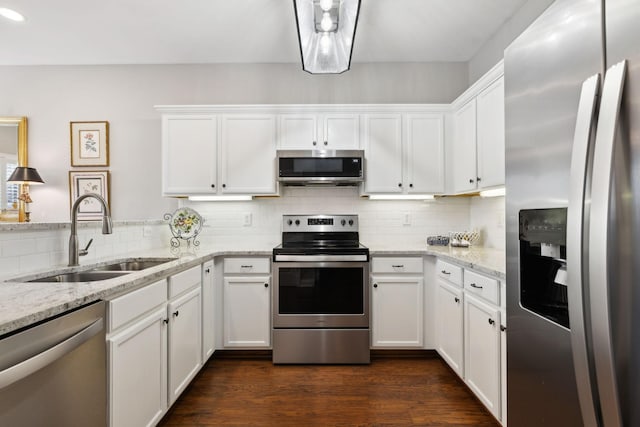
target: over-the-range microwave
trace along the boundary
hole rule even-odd
[[[278,180],[285,185],[356,185],[364,180],[364,150],[279,150],[277,154],[278,174]]]

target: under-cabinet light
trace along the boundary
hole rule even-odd
[[[0,16],[2,16],[13,21],[19,22],[23,22],[25,20],[24,16],[17,12],[11,9],[5,8],[0,8]]]
[[[482,197],[492,197],[505,196],[505,189],[504,187],[501,187],[497,188],[480,191],[479,195]]]
[[[238,195],[233,196],[229,195],[227,196],[189,196],[187,200],[194,201],[248,201],[252,200],[252,196]]]
[[[424,195],[370,195],[369,198],[371,200],[433,200],[435,195],[422,194]]]

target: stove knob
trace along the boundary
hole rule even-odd
[[[350,226],[353,226],[354,222],[351,218],[348,222]]]
[[[287,225],[291,226],[293,223],[293,222],[290,218],[287,222]]]
[[[341,225],[344,226],[345,226],[346,222],[343,218],[341,221]]]
[[[300,220],[296,219],[295,221],[295,225],[298,226],[300,225]]]

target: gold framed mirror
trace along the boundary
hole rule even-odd
[[[21,185],[17,184],[7,183],[7,179],[15,167],[20,166],[28,167],[27,128],[27,117],[0,117],[0,222],[25,222],[25,207],[23,202],[18,199],[22,191]]]

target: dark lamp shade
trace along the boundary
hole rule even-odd
[[[7,181],[7,182],[22,183],[36,184],[40,184],[44,183],[44,182],[35,168],[25,167],[16,167],[15,169]]]

